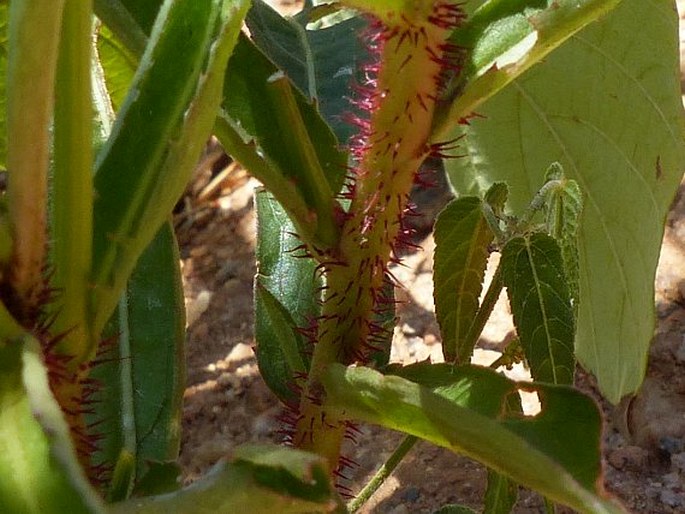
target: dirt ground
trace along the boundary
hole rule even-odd
[[[277,417],[282,408],[260,378],[254,356],[252,281],[255,270],[255,223],[251,197],[256,183],[239,166],[227,162],[219,149],[211,146],[174,219],[181,248],[188,317],[187,358],[187,387],[184,404],[181,461],[186,482],[194,480],[238,445],[249,442],[279,441]],[[659,321],[651,351],[648,377],[639,397],[615,410],[604,405],[606,416],[604,451],[606,488],[622,499],[630,511],[641,514],[685,513],[685,264],[685,182],[669,214],[656,285],[656,304]],[[429,513],[447,503],[460,503],[481,509],[486,471],[478,464],[426,443],[419,443],[362,512],[372,513]],[[391,359],[407,363],[440,356],[439,332],[432,314],[431,238],[422,241],[423,250],[408,256],[396,275],[405,288],[398,294],[411,301],[401,305]],[[346,485],[355,493],[402,439],[400,435],[377,427],[362,426],[358,445],[348,447],[345,452],[358,463]],[[493,360],[494,350],[511,336],[512,326],[504,303],[480,342],[478,358],[486,362]],[[540,497],[523,490],[514,512],[522,514],[544,513]],[[277,1],[281,8],[294,12],[297,1]],[[591,381],[581,376],[581,386],[592,392]],[[444,197],[428,200],[434,212]]]

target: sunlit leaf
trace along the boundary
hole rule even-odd
[[[520,214],[543,180],[544,172],[552,162],[560,162],[568,178],[577,181],[584,198],[579,237],[580,291],[576,346],[577,358],[596,375],[602,392],[613,402],[636,390],[642,381],[654,325],[654,278],[663,232],[663,222],[685,165],[685,154],[678,65],[678,18],[672,1],[623,0],[617,9],[601,21],[582,30],[540,64],[477,110],[484,118],[473,120],[461,145],[468,158],[446,162],[453,185],[462,193],[486,189],[491,181],[505,181],[509,184],[511,210]]]
[[[601,417],[593,400],[571,388],[551,385],[512,383],[512,387],[535,391],[540,398],[542,410],[535,418],[503,413],[491,417],[461,406],[441,394],[397,376],[385,376],[368,368],[333,365],[323,380],[327,395],[327,404],[332,408],[338,408],[352,418],[377,424],[423,438],[435,444],[469,456],[522,484],[540,491],[557,502],[566,504],[580,512],[589,514],[622,513],[624,509],[603,496],[597,485],[600,478],[600,451]],[[510,392],[498,399],[503,406]]]
[[[482,212],[482,201],[477,197],[462,197],[450,203],[440,214],[435,224],[434,235],[436,244],[434,260],[434,295],[437,319],[441,328],[443,351],[446,361],[461,363],[469,363],[475,341],[469,341],[468,336],[477,311],[489,254],[488,250],[494,236]]]

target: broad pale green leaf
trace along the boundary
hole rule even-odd
[[[470,158],[448,162],[450,178],[460,192],[484,190],[491,181],[504,180],[510,185],[511,209],[520,214],[542,181],[544,172],[553,161],[561,162],[567,176],[578,183],[585,198],[579,238],[580,294],[576,344],[577,359],[597,376],[600,388],[612,403],[639,388],[645,371],[648,347],[654,327],[653,286],[665,215],[682,174],[685,157],[678,63],[678,20],[673,1],[624,0],[612,14],[577,34],[544,61],[478,110],[485,118],[473,120],[462,143]]]
[[[254,41],[270,59],[282,69],[304,95],[315,102],[322,115],[335,132],[340,142],[347,142],[355,128],[340,115],[351,110],[350,89],[361,65],[370,62],[369,52],[360,34],[368,23],[361,17],[349,18],[333,25],[322,28],[309,27],[305,16],[290,18],[282,17],[262,1],[256,1],[248,14],[246,21]]]
[[[543,411],[534,417],[506,414],[506,408],[493,418],[461,406],[438,393],[397,376],[385,376],[369,368],[332,365],[323,380],[329,406],[345,412],[347,416],[411,434],[475,459],[522,484],[537,490],[556,501],[588,514],[618,513],[625,512],[620,506],[600,494],[600,448],[601,418],[594,401],[572,388],[538,384],[511,384],[515,387],[537,392]],[[500,406],[507,400],[505,396],[500,398]]]
[[[501,261],[503,282],[506,287],[517,332],[534,380],[558,384],[573,384],[575,360],[573,351],[574,333],[574,317],[561,252],[555,240],[546,234],[537,233],[527,237],[516,237],[507,242],[502,251]]]
[[[211,130],[222,97],[223,79],[226,64],[235,44],[249,2],[245,0],[214,0],[206,2],[196,2],[189,0],[167,0],[162,8],[128,96],[120,111],[110,139],[98,159],[95,181],[95,215],[93,273],[94,332],[101,330],[114,308],[138,257],[164,222],[181,194]]]
[[[110,511],[114,514],[206,514],[244,512],[253,514],[342,513],[346,512],[329,478],[325,460],[318,456],[290,448],[270,446],[246,446],[236,450],[229,462],[221,462],[200,480],[178,492],[154,497],[149,497],[112,505]]]
[[[12,513],[41,514],[84,513],[105,513],[104,506],[88,482],[77,460],[63,415],[50,390],[46,371],[37,342],[28,335],[17,340],[3,341],[0,347],[0,475],[0,512]]]
[[[318,247],[327,248],[335,244],[339,228],[334,215],[338,208],[335,196],[342,186],[345,173],[346,157],[337,147],[337,139],[313,106],[292,84],[282,71],[275,67],[246,36],[242,36],[229,63],[223,106],[224,110],[216,126],[216,134],[228,152],[239,161],[271,191],[288,212],[303,240]]]
[[[437,132],[442,135],[448,127],[468,115],[483,102],[499,91],[521,74],[545,58],[549,53],[582,28],[600,18],[623,0],[492,0],[484,3],[472,13],[462,27],[455,30],[450,39],[453,44],[470,50],[459,80],[453,84],[448,84],[444,96],[450,107],[437,111],[435,124]]]
[[[437,319],[441,328],[443,351],[446,361],[461,363],[469,363],[475,341],[469,341],[468,335],[479,307],[479,300],[489,253],[488,248],[495,237],[482,212],[482,201],[477,197],[463,197],[451,202],[439,215],[435,225],[434,234],[436,246],[434,260],[434,295]]]
[[[283,209],[271,194],[261,190],[256,196],[257,228],[257,246],[256,253],[258,269],[255,279],[255,325],[256,353],[261,374],[273,392],[283,401],[292,401],[297,397],[292,382],[297,374],[307,373],[309,367],[309,341],[297,330],[307,327],[320,313],[319,292],[322,282],[316,271],[316,263],[311,259],[302,256],[304,250],[296,249],[303,244],[294,234],[294,226]]]
[[[127,497],[134,485],[144,478],[152,463],[175,461],[179,452],[182,396],[185,385],[184,345],[185,337],[185,313],[179,266],[179,255],[171,224],[166,222],[140,258],[108,327],[107,336],[112,342],[110,350],[106,350],[92,374],[102,385],[91,419],[98,432],[106,435],[94,460],[113,468],[125,484],[119,487],[122,496],[117,496],[114,483],[111,487],[110,498],[117,500]]]

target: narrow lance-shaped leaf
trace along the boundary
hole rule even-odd
[[[273,392],[283,401],[294,401],[297,396],[292,386],[296,376],[306,373],[309,368],[309,355],[311,341],[307,341],[300,330],[306,328],[320,312],[320,306],[318,300],[321,281],[316,272],[316,263],[310,258],[302,257],[303,249],[296,249],[303,244],[293,233],[295,228],[282,207],[272,195],[263,190],[256,193],[257,231],[257,253],[258,271],[255,277],[255,323],[256,353],[261,374]]]
[[[396,376],[385,376],[371,369],[334,364],[322,378],[327,394],[327,405],[345,412],[347,416],[411,434],[475,459],[525,485],[541,492],[555,501],[565,504],[582,513],[589,514],[626,513],[619,505],[604,497],[598,485],[600,478],[600,450],[601,418],[594,401],[573,388],[538,384],[510,383],[515,390],[519,388],[537,392],[543,409],[536,417],[498,415],[491,417],[461,406],[438,392]],[[505,391],[498,401],[503,405],[511,394]]]
[[[435,233],[434,296],[437,319],[440,325],[443,342],[443,351],[446,361],[461,363],[469,362],[475,341],[468,342],[468,334],[479,307],[479,300],[489,253],[488,248],[495,237],[482,212],[483,203],[478,197],[462,197],[450,203],[439,215],[435,225]]]
[[[485,117],[473,120],[461,142],[471,158],[450,160],[446,164],[451,181],[460,194],[473,194],[491,181],[504,180],[511,186],[510,206],[514,214],[520,214],[544,179],[543,174],[551,162],[560,161],[568,178],[578,181],[585,202],[579,232],[580,294],[576,348],[578,359],[597,376],[600,389],[614,403],[638,388],[643,378],[654,325],[654,279],[663,233],[663,221],[682,176],[685,159],[682,107],[679,76],[678,17],[671,0],[663,0],[647,3],[640,0],[623,0],[613,13],[583,30],[477,111]]]
[[[93,272],[94,290],[94,332],[101,330],[114,308],[127,279],[138,257],[164,221],[183,190],[201,150],[210,132],[222,97],[223,75],[249,2],[245,0],[214,0],[210,2],[197,2],[186,0],[167,0],[163,5],[129,95],[118,117],[109,142],[100,157],[95,182],[96,192]]]
[[[572,384],[575,364],[574,352],[574,316],[567,285],[563,261],[559,247],[555,240],[546,234],[537,233],[530,236],[513,238],[503,247],[501,262],[503,279],[509,298],[517,332],[534,380],[559,384]]]
[[[488,514],[509,514],[512,510],[518,498],[518,484],[510,478],[491,470],[488,470],[487,481],[487,486],[484,499],[484,512]]]
[[[181,407],[185,376],[184,357],[185,326],[184,305],[179,266],[179,255],[171,223],[167,222],[161,229],[140,258],[107,329],[106,337],[111,341],[111,349],[106,348],[99,364],[91,371],[92,377],[107,386],[97,393],[103,401],[94,402],[94,413],[88,417],[98,433],[107,434],[94,458],[95,463],[112,468],[119,483],[110,487],[110,500],[120,500],[126,498],[134,485],[142,481],[153,463],[174,461],[178,455],[180,440]]]
[[[26,335],[18,339],[0,343],[0,472],[3,478],[0,482],[0,511],[10,513],[42,514],[83,513],[104,513],[105,509],[98,495],[91,487],[84,475],[72,446],[68,427],[49,387],[46,368],[42,362],[41,351],[37,341]]]

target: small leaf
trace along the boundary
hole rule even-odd
[[[399,430],[471,457],[522,484],[537,490],[556,501],[567,505],[582,513],[593,514],[625,513],[619,505],[604,497],[597,484],[601,484],[600,449],[601,419],[597,407],[592,399],[569,387],[539,384],[512,383],[513,387],[538,393],[543,410],[535,418],[507,413],[509,409],[500,409],[498,416],[490,417],[461,406],[435,392],[397,376],[385,376],[368,368],[333,364],[323,378],[328,407],[339,409],[352,418]],[[506,405],[508,394],[499,399],[502,408]]]
[[[139,56],[133,55],[113,33],[106,27],[101,27],[97,35],[97,49],[99,60],[99,64],[103,70],[108,92],[115,112],[123,105],[127,93],[134,77],[135,72],[138,66]]]
[[[63,415],[49,388],[47,371],[42,361],[41,352],[37,342],[28,335],[18,340],[0,342],[0,476],[0,512],[12,513],[40,514],[85,513],[105,513],[104,507],[99,497],[89,484],[78,462]]]
[[[297,396],[292,386],[295,376],[309,370],[308,342],[297,329],[306,328],[319,313],[320,309],[318,291],[322,284],[316,272],[316,264],[311,258],[297,257],[301,242],[293,233],[295,229],[285,212],[272,195],[260,190],[256,195],[257,227],[257,244],[256,255],[258,263],[258,271],[255,277],[255,324],[256,354],[261,373],[271,390],[283,401],[293,401]]]
[[[578,184],[575,180],[566,178],[560,164],[554,163],[548,170],[546,177],[547,183],[554,182],[555,186],[548,191],[546,202],[546,223],[548,233],[555,238],[561,249],[570,293],[574,303],[574,311],[577,312],[580,297],[579,284],[579,264],[578,249],[579,221],[583,206],[582,193]]]
[[[475,341],[469,341],[468,335],[479,306],[479,298],[489,255],[488,248],[493,240],[494,236],[482,212],[482,201],[476,197],[463,197],[451,202],[439,215],[435,225],[435,237],[434,294],[437,319],[440,325],[443,342],[443,351],[446,361],[461,363],[469,362]]]
[[[574,336],[574,316],[567,285],[563,261],[559,247],[553,238],[545,234],[538,233],[528,237],[516,237],[509,241],[502,250],[501,266],[503,280],[507,290],[518,335],[530,366],[533,380],[558,384],[573,384],[575,360],[573,352]]]
[[[346,511],[329,478],[327,465],[324,459],[318,456],[290,448],[270,446],[246,446],[236,450],[230,462],[221,462],[201,479],[178,492],[155,497],[140,498],[112,505],[110,509],[113,514],[168,514],[172,512],[187,514],[200,514],[240,512],[259,514],[277,513],[281,514],[318,513],[342,513]]]

